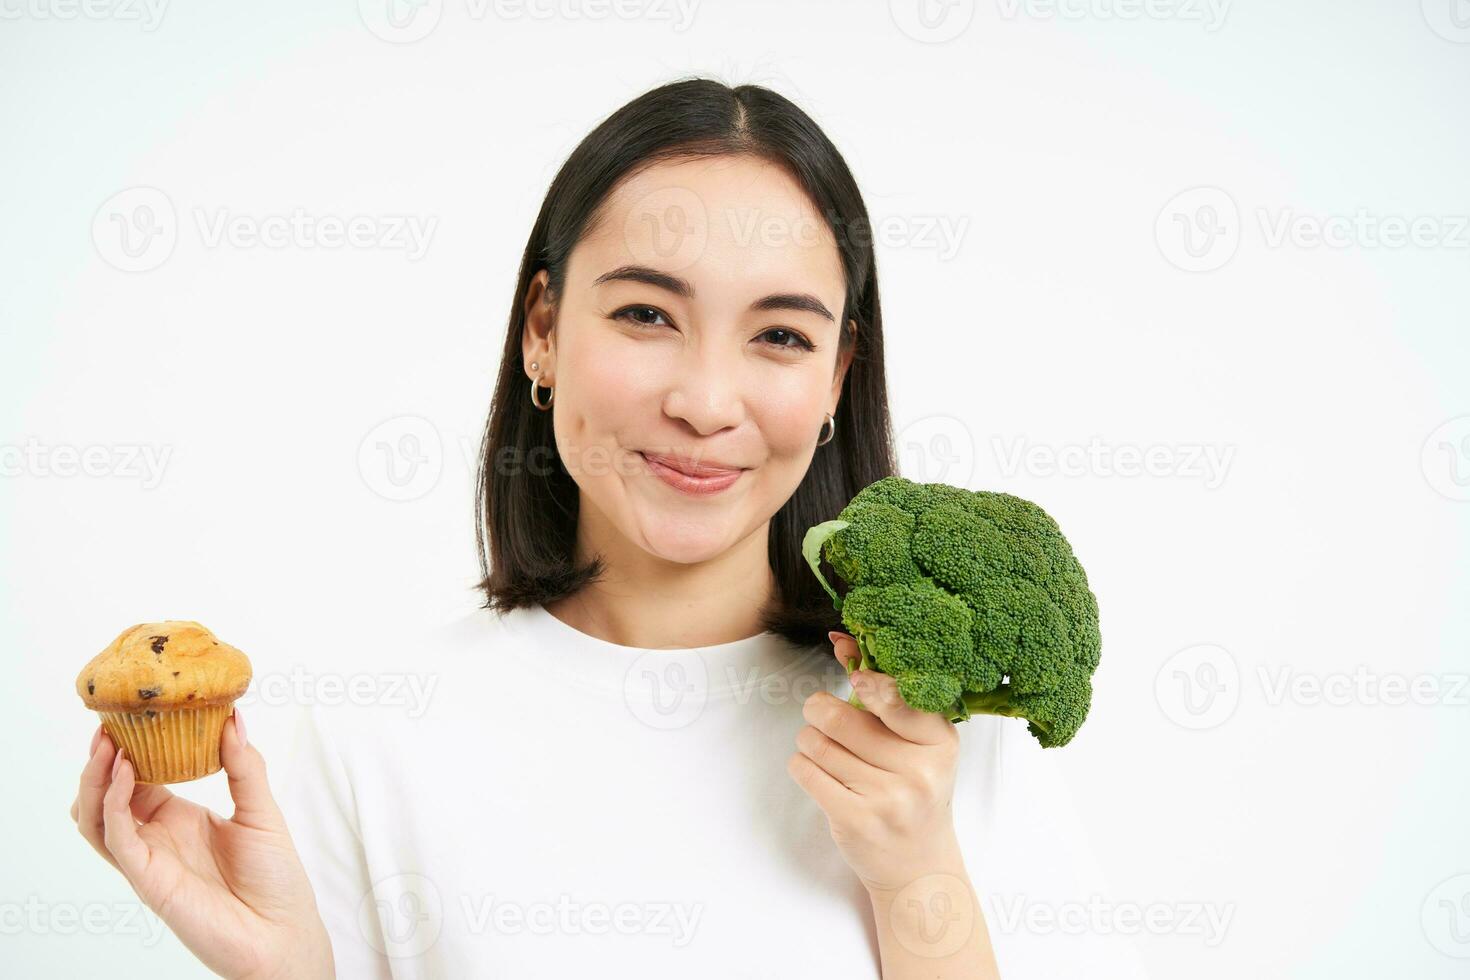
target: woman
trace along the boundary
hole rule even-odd
[[[958,978],[1119,975],[1068,934],[1042,935],[1016,918],[995,935],[980,898],[1081,899],[1064,807],[1034,775],[1037,756],[1021,723],[982,717],[960,725],[907,708],[883,675],[853,674],[868,711],[849,706],[845,664],[857,651],[800,553],[801,536],[870,482],[894,473],[875,262],[864,202],[842,157],[806,114],[775,92],[688,79],[647,92],[604,121],[573,151],[548,191],[525,252],[480,461],[478,524],[485,608],[388,655],[444,682],[421,718],[313,708],[303,714],[305,755],[279,808],[243,729],[228,725],[221,750],[237,812],[228,822],[155,786],[138,786],[104,734],[96,737],[73,812],[84,835],[211,970],[230,977],[807,977]]]

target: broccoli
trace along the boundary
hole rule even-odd
[[[859,645],[861,661],[846,668],[872,670],[894,676],[902,699],[914,709],[942,713],[954,723],[982,713],[1022,718],[1043,747],[1065,746],[1082,726],[1090,706],[1093,674],[1101,658],[1098,607],[1083,570],[1055,521],[1036,504],[1006,493],[967,490],[940,483],[918,483],[892,475],[873,482],[853,497],[837,518],[811,527],[803,538],[803,553]],[[818,568],[823,555],[849,589],[840,598]],[[849,702],[863,708],[855,693]]]

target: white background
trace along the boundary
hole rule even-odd
[[[547,184],[571,148],[605,115],[646,89],[688,73],[772,86],[812,113],[848,159],[876,222],[892,396],[907,476],[1020,493],[1056,514],[1088,569],[1102,608],[1104,644],[1094,714],[1061,758],[1111,886],[1110,907],[1156,909],[1175,925],[1134,939],[1156,978],[1463,976],[1470,965],[1470,852],[1464,750],[1470,742],[1470,563],[1470,195],[1467,191],[1470,10],[1462,0],[1264,3],[960,0],[920,20],[911,3],[512,4],[451,0],[402,9],[397,29],[374,2],[67,6],[67,0],[0,0],[0,575],[5,807],[0,812],[0,953],[9,976],[193,977],[203,971],[157,921],[128,913],[131,890],[80,838],[66,815],[96,719],[72,692],[76,671],[126,625],[149,619],[196,618],[251,655],[257,678],[306,677],[305,685],[252,695],[250,734],[272,761],[287,757],[288,711],[354,675],[353,631],[440,620],[475,604],[472,471],[522,247]],[[214,220],[268,225],[299,210],[311,222],[364,216],[376,235],[404,216],[431,230],[413,253],[400,235],[337,248],[300,233],[274,245],[210,239]],[[117,220],[147,220],[174,231],[129,259]],[[221,776],[175,789],[229,812]],[[1201,906],[1230,917],[1223,937],[1180,923]],[[100,902],[101,929],[65,919]]]

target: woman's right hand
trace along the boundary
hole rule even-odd
[[[280,978],[334,978],[332,949],[304,869],[267,782],[263,755],[246,740],[238,708],[222,734],[220,753],[235,811],[227,821],[208,809],[174,795],[165,785],[136,784],[132,765],[99,725],[71,812],[81,833],[98,853],[123,874],[139,897],[212,972],[232,980],[276,980]]]

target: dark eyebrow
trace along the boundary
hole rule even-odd
[[[693,286],[687,280],[644,266],[630,265],[620,267],[603,274],[593,281],[594,286],[609,282],[622,281],[637,282],[663,289],[685,298],[694,298]],[[835,317],[822,302],[810,294],[781,293],[768,295],[752,303],[750,309],[756,311],[789,310],[816,314],[834,323]]]

